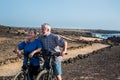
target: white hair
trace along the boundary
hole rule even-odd
[[[50,24],[46,23],[45,23],[41,25],[41,27],[45,27],[47,30],[51,31],[51,27]]]

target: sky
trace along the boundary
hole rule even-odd
[[[3,25],[11,26],[24,27],[39,27],[44,23],[48,23],[54,28],[62,28],[81,29],[95,29],[114,30],[120,30],[120,0],[0,0],[0,24]]]

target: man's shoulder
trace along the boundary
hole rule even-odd
[[[57,37],[60,35],[52,33],[51,32],[50,36]]]
[[[38,37],[38,38],[43,36],[41,33]]]
[[[35,39],[39,40],[44,36],[40,35]]]

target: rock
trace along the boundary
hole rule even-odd
[[[82,59],[83,57],[84,56],[80,54],[78,55],[79,59]]]
[[[70,57],[68,60],[68,63],[72,63],[73,61],[72,57],[71,59]]]

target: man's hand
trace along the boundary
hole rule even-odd
[[[62,57],[65,55],[66,51],[62,51],[61,54]]]
[[[63,57],[67,51],[67,42],[65,40],[64,44],[63,49],[61,53],[62,58]]]

